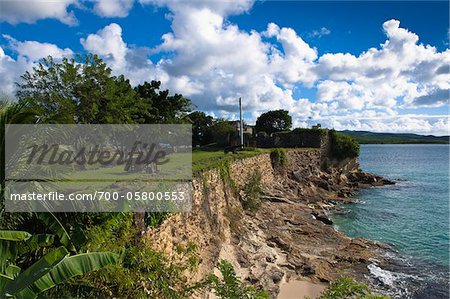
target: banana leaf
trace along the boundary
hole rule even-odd
[[[4,230],[0,230],[0,240],[11,241],[16,241],[16,242],[20,241],[24,241],[30,238],[31,236],[31,234],[27,232],[23,231]]]
[[[0,273],[5,273],[5,271],[9,264],[14,263],[18,255],[18,249],[23,243],[19,241],[9,241],[0,239]]]
[[[0,293],[2,293],[4,289],[7,284],[13,281],[13,278],[9,276],[2,274],[0,274]]]
[[[48,247],[54,244],[55,235],[51,234],[36,234],[38,235],[33,235],[27,240],[26,241],[26,245],[28,246],[28,250],[26,251],[31,251],[39,249],[41,247]]]
[[[73,277],[85,274],[89,272],[98,270],[108,265],[115,264],[118,262],[119,256],[116,254],[108,252],[94,252],[90,253],[85,253],[67,257],[58,264],[48,273],[35,282],[32,289],[42,292],[51,288],[58,284],[62,283]]]
[[[52,270],[52,268],[64,259],[69,253],[65,247],[60,247],[55,250],[49,253],[36,262],[24,271],[17,276],[13,281],[8,283],[0,294],[0,298],[6,295],[13,295],[17,294],[22,290],[27,288],[43,276]]]
[[[61,244],[62,244],[70,251],[76,252],[76,250],[69,233],[68,232],[64,226],[59,220],[53,213],[48,212],[46,213],[37,213],[38,218],[46,224],[50,231],[57,235],[59,239]]]
[[[21,270],[21,268],[15,265],[9,265],[6,269],[5,274],[9,277],[15,278],[20,274]]]

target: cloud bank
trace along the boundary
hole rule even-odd
[[[236,112],[237,97],[243,97],[246,111],[251,112],[253,119],[263,111],[281,108],[290,110],[296,125],[305,126],[315,122],[338,129],[449,134],[449,115],[404,114],[404,112],[429,107],[443,107],[449,105],[450,78],[449,72],[450,50],[440,52],[433,46],[421,44],[416,34],[402,27],[398,20],[393,19],[380,24],[386,35],[385,42],[358,55],[346,53],[330,53],[319,56],[317,49],[312,47],[293,29],[270,22],[263,32],[241,30],[239,26],[228,21],[226,17],[247,12],[253,5],[252,1],[244,0],[236,1],[204,2],[141,0],[141,5],[166,6],[170,11],[171,30],[161,37],[162,43],[152,48],[130,46],[124,39],[120,25],[112,23],[80,39],[85,50],[98,54],[106,60],[116,74],[125,74],[134,84],[153,79],[159,80],[172,91],[182,93],[192,99],[199,109],[227,117]],[[0,83],[7,90],[12,90],[10,77],[17,75],[17,70],[8,75],[13,68],[21,71],[29,67],[45,53],[61,57],[73,55],[70,49],[61,49],[54,45],[28,41],[19,42],[10,37],[10,48],[17,52],[16,60],[0,52]],[[93,8],[96,13],[105,17],[126,17],[133,5],[133,1],[97,1]],[[301,94],[304,89],[315,90],[315,98],[300,98],[295,94]],[[315,37],[332,33],[326,27],[316,31]],[[151,61],[153,53],[161,57],[158,61]]]

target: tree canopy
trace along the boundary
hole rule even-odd
[[[292,126],[292,119],[288,111],[284,110],[273,110],[262,114],[257,118],[255,128],[257,132],[264,132],[270,135],[271,134],[277,132],[289,130]]]
[[[85,54],[70,59],[66,58],[57,61],[50,56],[40,61],[31,71],[27,71],[21,78],[22,82],[18,84],[17,98],[22,101],[27,101],[29,106],[45,116],[45,122],[90,124],[133,123],[169,123],[179,121],[185,112],[190,111],[191,104],[189,100],[178,94],[171,96],[168,90],[159,91],[161,83],[157,81],[146,82],[133,88],[128,79],[123,76],[113,76],[112,71],[97,55]]]
[[[176,123],[180,121],[183,115],[191,110],[191,101],[185,98],[181,94],[177,94],[170,96],[168,90],[160,90],[161,82],[157,81],[151,81],[150,83],[145,82],[141,85],[136,86],[134,89],[137,95],[140,109],[137,112],[138,122],[143,123]]]
[[[192,123],[192,140],[193,146],[201,145],[205,145],[213,142],[213,138],[212,134],[211,129],[215,122],[213,117],[205,114],[204,112],[196,111],[191,113],[187,116],[187,120]]]

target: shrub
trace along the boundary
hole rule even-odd
[[[261,183],[261,171],[256,170],[248,179],[242,190],[244,194],[243,203],[242,201],[243,208],[247,210],[254,211],[259,207],[260,201],[260,196],[262,192]]]
[[[220,278],[213,274],[209,275],[207,279],[207,283],[211,285],[211,287],[214,292],[216,296],[222,299],[239,299],[243,298],[252,299],[262,299],[269,298],[267,292],[263,291],[257,291],[254,287],[244,285],[237,276],[231,263],[225,260],[221,260],[217,267],[221,273],[222,278]]]
[[[265,137],[263,138],[270,136],[264,131],[259,131],[261,132],[257,132],[257,136],[261,137]]]
[[[331,152],[331,156],[338,159],[354,158],[359,156],[360,148],[359,143],[357,142],[351,137],[347,135],[337,133],[333,129],[330,133]]]
[[[86,233],[90,241],[84,246],[83,251],[93,251],[106,250],[120,254],[120,263],[102,269],[75,279],[69,284],[62,285],[45,294],[51,298],[111,298],[119,296],[121,298],[171,298],[175,299],[190,298],[197,285],[192,285],[187,282],[186,273],[194,273],[199,262],[196,245],[190,242],[178,245],[173,254],[169,256],[160,251],[155,250],[150,247],[149,240],[143,237],[136,242],[136,228],[133,224],[133,217],[132,213],[125,213],[123,217],[111,219],[101,224],[88,229]]]
[[[287,159],[286,152],[284,149],[280,148],[274,148],[270,154],[271,159],[273,168],[278,170],[282,170],[286,165],[287,163]]]
[[[379,295],[374,295],[367,285],[358,283],[353,279],[349,277],[345,276],[335,281],[330,287],[323,292],[319,298],[320,299],[337,299],[354,298],[377,299],[387,299],[390,297]]]
[[[294,134],[311,133],[317,133],[321,135],[326,135],[328,131],[327,129],[315,128],[296,128],[294,129],[290,132]]]
[[[147,227],[156,228],[160,226],[170,215],[170,213],[168,212],[148,212],[146,214],[145,212],[145,217],[144,219],[146,228]]]

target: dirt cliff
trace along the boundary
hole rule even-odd
[[[350,160],[332,164],[327,169],[323,169],[323,159],[319,150],[291,150],[286,153],[285,164],[277,165],[269,153],[264,154],[236,161],[227,167],[206,172],[196,177],[193,181],[192,211],[185,213],[175,214],[168,219],[156,230],[149,231],[147,235],[157,249],[163,250],[168,254],[172,254],[177,244],[190,241],[198,245],[201,261],[197,273],[189,273],[190,281],[199,281],[205,274],[213,272],[215,266],[220,259],[225,259],[231,262],[239,276],[250,283],[268,290],[272,296],[276,297],[281,283],[294,279],[308,279],[314,281],[328,282],[345,273],[351,274],[364,282],[368,264],[372,259],[383,260],[377,250],[387,246],[362,239],[351,239],[333,228],[329,213],[338,207],[338,202],[349,202],[359,188],[381,185],[391,183],[377,176],[359,172],[357,160]],[[248,185],[256,175],[262,192],[258,195],[261,202],[254,209],[243,209],[248,199]],[[209,294],[198,294],[202,298],[208,298]]]

